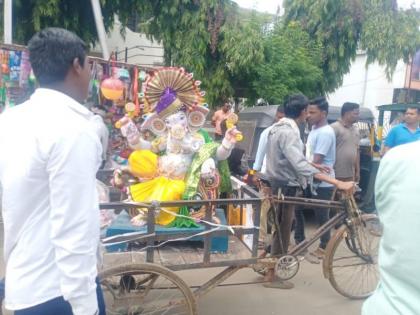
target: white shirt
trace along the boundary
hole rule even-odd
[[[313,126],[308,136],[306,147],[306,157],[308,161],[313,162],[315,153],[323,156],[323,160],[321,164],[325,166],[329,167],[330,171],[327,175],[332,178],[336,178],[335,177],[334,167],[336,159],[336,136],[333,128],[329,125],[325,125],[318,128],[316,128]],[[325,182],[321,182],[315,185],[317,189],[317,187],[334,187],[334,185]]]
[[[105,161],[107,160],[107,153],[109,138],[109,131],[103,120],[101,116],[94,114],[90,119],[93,124],[97,134],[99,137],[102,147],[102,160]]]
[[[420,315],[420,235],[419,231],[420,223],[420,207],[419,203],[420,181],[420,141],[408,144],[401,145],[389,151],[381,161],[375,185],[375,191],[376,205],[380,221],[383,225],[383,233],[380,244],[378,261],[380,276],[380,282],[374,294],[364,302],[362,315]]]
[[[262,173],[265,173],[266,167],[266,154],[267,150],[268,138],[269,133],[273,127],[273,125],[268,127],[261,133],[257,150],[255,161],[253,167],[254,170],[259,171]]]
[[[5,239],[4,252],[6,267],[6,308],[16,310],[30,307],[61,296],[70,303],[75,315],[93,315],[97,309],[97,303],[95,279],[97,275],[97,250],[99,239],[99,214],[95,175],[100,164],[102,149],[97,135],[90,120],[92,114],[84,107],[71,98],[57,91],[46,89],[37,89],[28,101],[9,110],[0,116],[0,180],[3,190],[2,207],[3,211]]]

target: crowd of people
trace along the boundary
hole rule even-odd
[[[107,136],[91,112],[81,104],[88,94],[90,73],[86,55],[86,44],[74,34],[63,29],[51,28],[38,32],[29,43],[30,61],[40,86],[27,102],[0,115],[0,182],[3,189],[2,199],[5,237],[4,257],[6,264],[6,308],[14,310],[16,315],[67,315],[83,315],[106,314],[101,288],[97,283],[97,252],[99,240],[99,214],[97,193],[95,188],[96,174],[104,159],[103,152]],[[260,175],[261,192],[266,195],[298,196],[305,193],[319,199],[332,199],[336,189],[351,195],[360,176],[357,122],[359,113],[359,104],[346,103],[341,107],[341,120],[329,125],[328,118],[329,103],[322,97],[311,100],[300,94],[287,97],[283,105],[278,108],[274,123],[261,136],[254,168]],[[377,182],[378,211],[384,226],[384,238],[381,244],[380,261],[382,281],[377,291],[365,305],[364,314],[418,314],[420,310],[418,295],[420,281],[417,270],[420,259],[416,237],[420,216],[417,197],[418,191],[420,144],[419,108],[408,108],[405,114],[405,122],[391,130],[385,143],[385,157],[380,169]],[[274,228],[268,250],[275,256],[287,253],[290,245],[292,226],[295,220],[295,244],[305,240],[304,218],[301,210],[291,205],[280,204],[274,211],[279,228]],[[217,138],[221,139],[226,131],[226,122],[231,106],[227,103],[213,117]],[[266,273],[267,286],[286,289],[294,287],[291,282],[276,281],[274,269]],[[322,259],[329,236],[326,232],[315,251],[307,254],[315,261]],[[267,237],[267,215],[270,205],[265,203],[261,216],[263,242]],[[329,209],[314,210],[319,226],[329,219]],[[300,126],[309,122],[310,130],[306,142]],[[403,295],[396,299],[392,293],[401,290]],[[405,268],[398,269],[397,261],[402,262]]]
[[[309,101],[304,95],[292,95],[285,100],[284,105],[279,106],[273,125],[264,130],[261,135],[253,169],[259,173],[259,179],[258,183],[262,197],[275,196],[281,193],[285,196],[302,196],[325,200],[333,200],[342,190],[346,193],[353,193],[354,187],[360,180],[360,154],[359,146],[360,138],[357,125],[360,109],[359,104],[347,102],[341,107],[341,118],[332,124],[328,123],[329,104],[324,97],[319,97]],[[303,208],[288,205],[280,205],[277,209],[273,209],[278,223],[279,231],[273,225],[273,232],[271,238],[267,233],[268,221],[267,217],[271,204],[266,197],[261,207],[260,240],[261,245],[266,244],[266,251],[274,256],[287,253],[290,246],[294,246],[305,240],[305,220]],[[392,147],[419,140],[419,113],[417,108],[408,108],[405,114],[405,122],[394,127],[389,133],[386,139],[384,153]],[[306,259],[312,263],[319,263],[325,255],[325,249],[330,238],[330,232],[328,231],[322,235],[317,249],[305,255]],[[314,209],[317,225],[321,226],[330,219],[329,208],[318,208]],[[266,278],[271,282],[266,286],[282,288],[293,288],[293,283],[274,281],[274,273],[271,269]],[[299,128],[303,124],[307,124],[310,130],[307,136],[301,132],[305,128]],[[294,244],[290,245],[291,232],[294,226]]]

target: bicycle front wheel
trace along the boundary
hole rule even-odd
[[[360,299],[365,298],[372,294],[376,288],[379,280],[379,272],[377,262],[380,238],[382,233],[380,222],[376,215],[368,214],[361,216],[361,224],[352,226],[352,230],[348,227],[344,225],[339,229],[331,239],[326,249],[326,255],[323,264],[325,276],[328,278],[330,283],[337,292],[346,297],[353,299]]]

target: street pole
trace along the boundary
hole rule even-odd
[[[100,0],[91,0],[92,7],[96,26],[97,31],[100,44],[102,49],[103,57],[106,61],[110,59],[110,54],[108,48],[106,44],[106,33],[104,25],[103,20],[100,3]]]
[[[7,44],[12,44],[12,0],[4,0],[4,43]]]

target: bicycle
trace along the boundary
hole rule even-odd
[[[373,214],[364,214],[359,210],[353,195],[340,202],[334,201],[315,200],[307,198],[293,197],[271,198],[274,207],[280,203],[337,209],[338,213],[316,230],[311,236],[288,251],[286,255],[260,259],[259,264],[267,267],[274,266],[277,277],[281,280],[289,280],[297,274],[301,259],[297,257],[302,257],[309,247],[317,241],[322,235],[338,226],[326,247],[323,263],[323,273],[335,290],[343,296],[353,299],[367,298],[376,288],[379,278],[379,273],[377,263],[377,258],[380,238],[382,234],[382,229],[378,217]],[[265,270],[257,270],[253,269],[263,275]]]

